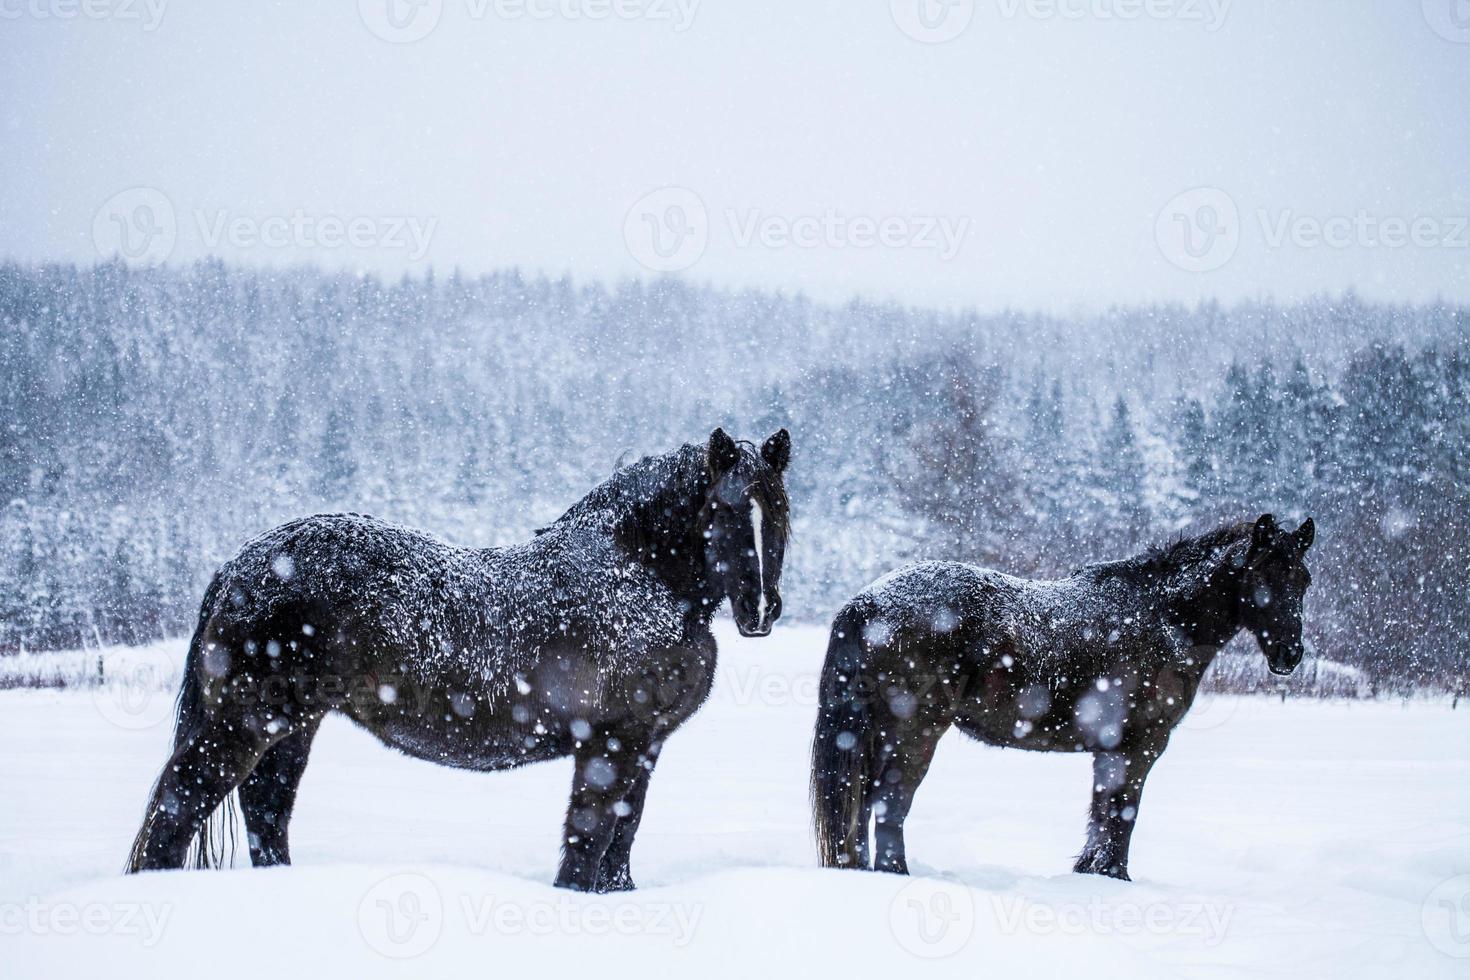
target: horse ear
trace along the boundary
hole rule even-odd
[[[733,439],[721,428],[716,428],[711,435],[708,446],[709,465],[712,476],[716,479],[723,477],[739,461],[739,451]]]
[[[789,462],[791,445],[789,432],[783,427],[770,437],[762,446],[761,454],[764,460],[778,473],[784,472]]]
[[[1307,517],[1293,534],[1297,547],[1304,552],[1311,546],[1315,538],[1315,526],[1312,517]]]
[[[1275,519],[1272,514],[1267,513],[1260,516],[1254,525],[1252,537],[1252,550],[1263,549],[1270,545],[1278,529]]]

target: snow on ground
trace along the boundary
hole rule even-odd
[[[1197,706],[1151,777],[1134,845],[1132,884],[1067,873],[1082,840],[1089,779],[1088,758],[995,750],[948,735],[908,821],[913,879],[815,869],[808,825],[806,757],[824,634],[794,627],[761,642],[723,632],[721,675],[713,700],[666,746],[633,857],[638,893],[590,898],[550,888],[571,764],[564,762],[493,775],[458,772],[398,756],[345,722],[331,719],[318,738],[292,826],[293,869],[118,874],[167,743],[170,694],[158,692],[157,664],[179,657],[180,647],[136,659],[135,682],[94,690],[0,691],[0,976],[208,977],[507,975],[645,977],[671,967],[705,976],[893,976],[929,965],[955,976],[1326,976],[1467,977],[1470,969],[1470,712],[1439,704],[1312,702],[1220,698]]]
[[[169,640],[136,647],[106,646],[63,652],[24,652],[0,656],[0,689],[22,687],[82,688],[102,685],[134,689],[140,693],[176,688],[187,643],[180,640]],[[130,703],[125,701],[118,706],[126,712]],[[146,723],[152,719],[150,715],[141,720]]]

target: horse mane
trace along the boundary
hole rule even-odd
[[[1253,528],[1252,522],[1243,522],[1228,525],[1196,536],[1180,536],[1171,541],[1128,558],[1086,566],[1082,571],[1089,572],[1099,579],[1119,579],[1135,582],[1155,581],[1180,571],[1218,559],[1237,545],[1249,542]]]
[[[596,524],[619,532],[635,549],[654,544],[682,527],[691,527],[705,505],[711,479],[706,446],[687,444],[667,453],[648,456],[620,468],[546,527],[536,530],[539,535],[570,524]],[[751,442],[739,441],[740,460],[733,469],[750,485],[773,529],[786,541],[790,537],[789,502],[780,474],[764,461]]]

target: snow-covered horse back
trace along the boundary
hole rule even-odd
[[[1060,581],[1025,580],[958,562],[922,562],[892,572],[852,599],[835,617],[820,686],[820,705],[812,753],[812,796],[820,859],[824,867],[869,867],[869,822],[875,830],[875,869],[907,873],[903,824],[940,738],[952,726],[989,744],[1035,750],[1094,753],[1094,779],[1088,838],[1073,870],[1127,879],[1129,845],[1146,777],[1194,698],[1202,676],[1220,647],[1244,628],[1256,637],[1274,673],[1289,674],[1302,659],[1301,606],[1310,578],[1303,559],[1315,536],[1311,518],[1294,531],[1280,529],[1270,514],[1228,527],[1131,559],[1089,566]]]
[[[314,734],[324,714],[338,710],[393,747],[420,758],[462,768],[498,770],[570,755],[577,761],[556,884],[584,890],[631,889],[629,857],[650,776],[664,739],[704,702],[713,681],[716,649],[709,623],[726,597],[743,635],[766,635],[781,611],[779,584],[790,517],[783,479],[790,452],[789,434],[781,429],[758,450],[716,429],[706,445],[691,445],[623,468],[525,544],[502,549],[460,549],[417,531],[356,514],[318,515],[283,525],[252,540],[217,572],[204,598],[185,666],[172,756],[158,779],[130,857],[129,871],[183,867],[196,840],[198,864],[213,862],[208,818],[237,787],[254,865],[289,864],[287,826]]]

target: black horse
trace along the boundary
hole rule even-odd
[[[850,601],[835,617],[820,687],[820,706],[812,754],[812,796],[820,859],[825,867],[867,868],[869,864],[869,821],[874,825],[876,870],[907,873],[903,823],[942,735],[952,726],[989,744],[1043,751],[1092,752],[1094,775],[1088,838],[1073,870],[1127,879],[1128,851],[1145,780],[1189,706],[1215,653],[1243,628],[1254,634],[1274,673],[1289,674],[1302,659],[1301,607],[1310,578],[1303,558],[1315,535],[1312,519],[1287,532],[1267,514],[1255,521],[1231,526],[1132,559],[1090,566],[1056,581],[1024,580],[959,562],[923,562],[890,573]]]
[[[423,533],[353,514],[315,516],[281,526],[253,540],[217,572],[205,596],[184,669],[172,755],[158,779],[130,856],[128,871],[183,867],[196,840],[199,865],[210,863],[209,817],[237,787],[253,865],[289,864],[288,823],[314,735],[324,714],[338,710],[394,748],[440,764],[479,770],[501,770],[572,755],[575,767],[556,885],[582,890],[631,889],[630,853],[652,771],[664,740],[705,701],[712,685],[716,652],[710,621],[726,597],[743,636],[766,636],[781,612],[779,585],[790,518],[783,479],[790,452],[789,434],[781,429],[757,451],[716,429],[707,443],[644,459],[618,472],[524,545],[486,551],[453,547]]]

